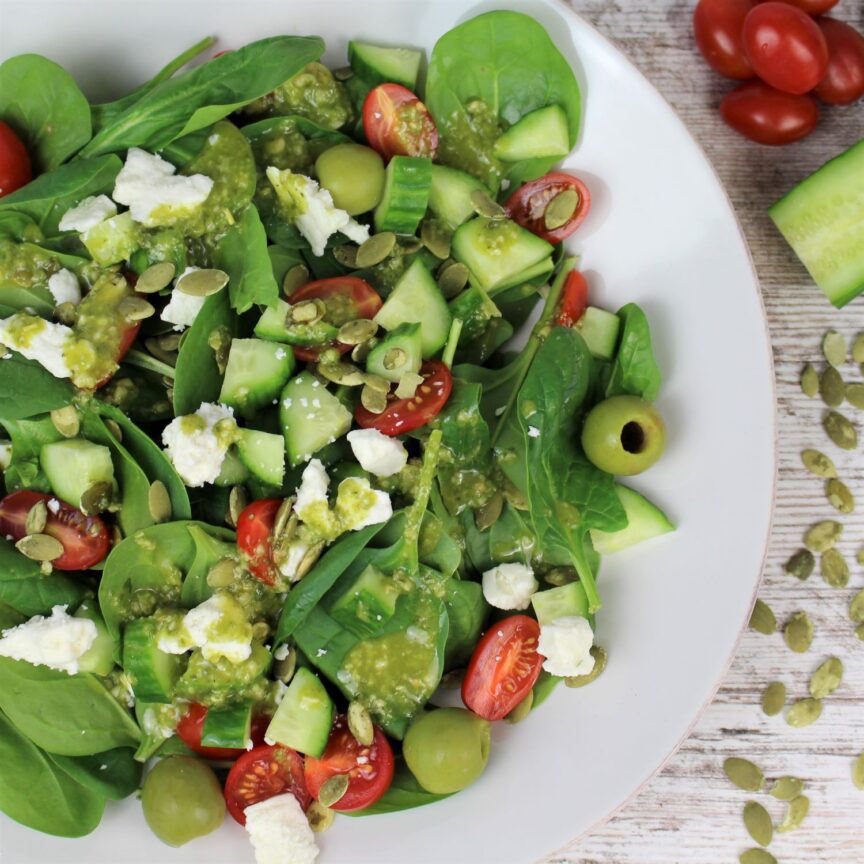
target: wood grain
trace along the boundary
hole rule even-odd
[[[857,453],[842,453],[827,438],[820,427],[823,405],[802,395],[797,381],[805,361],[821,362],[820,345],[823,332],[834,328],[850,337],[864,329],[864,302],[860,299],[839,312],[829,305],[776,232],[765,209],[800,180],[864,135],[864,104],[824,111],[819,127],[808,139],[781,149],[752,144],[725,127],[718,115],[719,98],[734,85],[709,71],[694,48],[691,26],[693,2],[642,0],[571,0],[570,5],[627,54],[680,114],[712,162],[726,188],[748,240],[759,275],[771,333],[776,370],[779,425],[778,504],[760,596],[774,609],[781,624],[795,610],[806,609],[815,623],[816,635],[810,651],[802,656],[787,649],[780,633],[767,637],[751,631],[745,634],[725,682],[693,733],[661,773],[613,819],[578,842],[555,864],[710,864],[736,861],[743,850],[753,846],[740,820],[744,801],[756,796],[779,821],[785,807],[766,795],[754,796],[733,787],[722,773],[722,761],[731,754],[754,759],[770,778],[789,773],[805,779],[812,810],[799,831],[774,837],[770,850],[782,864],[862,864],[864,860],[864,795],[851,784],[852,759],[864,749],[864,643],[856,639],[848,618],[848,601],[864,584],[864,569],[855,562],[855,552],[864,545],[864,464]],[[845,528],[840,547],[851,563],[852,578],[847,589],[831,589],[816,573],[804,583],[784,573],[783,564],[800,545],[804,529],[817,520],[837,516],[824,497],[823,482],[804,471],[798,454],[807,446],[828,452],[859,501],[855,514],[840,518]],[[792,699],[806,696],[809,675],[825,657],[842,657],[846,676],[816,724],[804,729],[789,728],[781,716],[767,718],[760,709],[761,690],[772,680],[784,681]],[[844,0],[834,15],[864,28],[864,4]],[[843,373],[847,380],[862,381],[862,374],[850,363]],[[864,431],[864,416],[849,406],[843,409]]]

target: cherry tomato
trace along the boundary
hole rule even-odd
[[[467,669],[462,687],[462,698],[465,705],[480,717],[490,721],[500,720],[510,713],[527,695],[534,685],[540,673],[543,660],[537,650],[540,628],[536,620],[526,615],[511,615],[489,628],[475,648]]]
[[[140,330],[142,322],[138,321],[127,325],[123,329],[119,345],[117,351],[116,361],[119,365],[134,343]],[[114,373],[108,374],[96,383],[95,389],[99,389],[109,383],[116,373],[116,369]]]
[[[523,227],[550,243],[555,244],[570,236],[584,220],[590,207],[590,193],[583,182],[570,174],[559,172],[550,172],[542,177],[521,186],[506,201],[505,207],[513,220]],[[576,192],[578,199],[574,212],[568,221],[560,227],[550,230],[546,228],[544,219],[546,208],[550,201],[561,193],[571,189]]]
[[[813,92],[824,102],[830,104],[849,104],[864,96],[864,36],[853,27],[842,21],[826,17],[816,21],[827,42],[829,54],[828,67],[825,75]]]
[[[248,806],[284,793],[293,793],[305,812],[311,801],[304,777],[303,759],[295,750],[281,745],[262,745],[244,753],[232,766],[225,783],[225,799],[229,813],[240,825],[245,825],[245,810]]]
[[[742,135],[761,144],[772,145],[782,145],[799,140],[811,132],[818,122],[819,110],[816,101],[810,95],[792,95],[777,90],[759,81],[751,81],[740,85],[723,97],[720,107],[721,115],[726,123]]]
[[[743,41],[746,54],[757,75],[767,84],[781,91],[797,95],[803,94],[814,88],[825,74],[828,63],[828,51],[825,38],[816,23],[804,11],[782,2],[767,2],[757,6],[748,13],[743,25]]]
[[[365,99],[362,111],[363,129],[369,145],[388,160],[394,155],[418,156],[434,158],[438,145],[438,129],[427,108],[414,93],[401,85],[393,83],[385,83],[371,90]]]
[[[836,6],[839,0],[784,0],[784,2],[800,9],[811,16],[821,15]]]
[[[381,297],[365,280],[351,276],[341,276],[309,282],[297,289],[290,297],[292,303],[313,299],[322,299],[327,310],[325,318],[336,325],[360,318],[372,319],[383,304]],[[303,362],[314,362],[324,347],[335,347],[342,355],[353,347],[336,342],[320,348],[306,348],[299,346],[293,347],[296,358]]]
[[[744,20],[749,12],[756,4],[756,0],[699,0],[694,11],[693,24],[696,44],[708,65],[719,74],[735,79],[745,80],[753,77],[755,73],[744,51],[742,33]]]
[[[567,276],[564,286],[555,323],[560,326],[571,327],[582,317],[587,306],[588,292],[587,283],[582,273],[574,269]]]
[[[395,436],[415,430],[423,426],[439,413],[450,396],[453,380],[449,369],[442,361],[431,360],[424,363],[418,373],[424,378],[413,397],[400,399],[391,391],[387,398],[387,406],[382,413],[376,414],[368,410],[359,403],[355,410],[355,419],[362,428],[374,428],[386,435]]]
[[[190,749],[210,759],[221,760],[234,760],[248,751],[244,748],[228,748],[203,746],[201,742],[204,724],[208,711],[207,706],[196,703],[190,703],[186,712],[181,718],[176,728],[177,734]],[[264,735],[271,719],[265,715],[258,715],[252,719],[250,734],[251,739],[255,747],[264,743]]]
[[[237,521],[237,544],[244,557],[248,568],[252,574],[265,584],[273,586],[279,576],[273,560],[272,535],[276,514],[282,503],[282,499],[261,499],[248,504],[241,513]]]
[[[324,752],[319,760],[307,756],[305,766],[305,780],[310,794],[316,799],[324,782],[336,775],[348,775],[349,781],[346,793],[330,808],[343,812],[355,811],[370,806],[380,799],[390,786],[394,771],[394,756],[386,735],[376,726],[371,747],[360,744],[349,731],[346,718],[341,715],[336,717]]]
[[[30,158],[24,145],[12,129],[4,122],[0,120],[0,198],[27,184],[32,178]]]
[[[101,518],[95,515],[89,516],[52,495],[28,490],[20,490],[6,495],[0,502],[0,535],[17,541],[27,535],[25,524],[27,515],[35,504],[43,500],[48,508],[46,525],[42,532],[57,539],[64,548],[64,553],[50,563],[55,569],[71,571],[87,569],[102,561],[108,553],[110,545],[110,537],[107,527]]]

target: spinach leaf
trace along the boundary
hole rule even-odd
[[[302,258],[296,251],[273,245],[268,247],[267,251],[270,259],[272,272],[277,286],[281,286],[285,275],[289,269],[298,264],[304,263]]]
[[[190,567],[183,582],[181,593],[181,602],[188,607],[196,606],[212,597],[213,589],[207,584],[207,573],[222,558],[236,556],[237,548],[233,540],[228,541],[212,536],[197,525],[189,524],[187,529],[195,546],[195,553]]]
[[[445,652],[444,669],[449,670],[467,663],[481,634],[488,610],[480,583],[450,579],[447,584],[444,599],[449,621],[449,626]]]
[[[483,417],[480,408],[483,387],[478,383],[465,381],[455,376],[451,395],[445,406],[435,419],[433,426],[442,430],[442,444],[448,449],[452,463],[458,466],[468,466],[481,467],[488,461],[491,450],[489,426]]]
[[[88,142],[91,135],[91,121],[90,106],[71,75],[58,65],[44,57],[34,54],[25,54],[13,57],[0,64],[0,118],[9,124],[22,138],[39,174],[54,169]]]
[[[441,518],[431,511],[422,514],[419,539],[419,563],[440,572],[445,577],[452,576],[460,566],[462,554],[461,546],[448,532]],[[402,537],[411,516],[411,509],[396,513],[379,531],[370,545],[380,549],[390,548],[397,554],[402,548]]]
[[[72,779],[90,791],[110,800],[122,800],[135,792],[139,787],[142,775],[142,765],[134,760],[134,751],[129,748],[114,748],[114,749],[88,756],[73,757],[47,754],[49,759]]]
[[[12,210],[0,210],[0,238],[7,238],[19,241],[29,240],[34,241],[43,240],[43,234],[31,217],[25,213],[16,212]]]
[[[213,59],[178,76],[163,80],[114,117],[99,131],[82,151],[82,155],[91,156],[122,151],[134,146],[156,151],[178,138],[211,125],[245,104],[267,93],[291,77],[322,54],[324,46],[321,38],[280,36],[257,41]]]
[[[0,417],[4,420],[17,420],[63,407],[71,403],[75,391],[67,379],[56,378],[35,361],[28,360],[16,353],[10,352],[12,356],[0,360]]]
[[[27,616],[23,615],[7,604],[0,602],[0,631],[12,628],[25,621]]]
[[[83,836],[93,831],[101,820],[105,802],[103,797],[80,785],[51,761],[50,757],[18,731],[6,716],[0,711],[0,809],[9,817],[26,826],[45,833],[67,837]]]
[[[653,353],[650,329],[647,318],[641,308],[633,302],[621,308],[617,313],[623,323],[623,330],[617,354],[614,360],[606,390],[606,397],[624,394],[639,396],[650,402],[657,398],[661,383],[661,373]]]
[[[20,286],[0,282],[0,309],[4,310],[2,315],[10,315],[25,309],[32,309],[34,313],[42,317],[51,318],[56,304],[48,288],[42,285]]]
[[[542,670],[537,680],[533,689],[533,698],[531,710],[538,708],[542,703],[544,703],[563,679],[560,677],[552,675],[546,671]]]
[[[391,813],[423,806],[450,797],[449,794],[439,794],[431,793],[422,788],[408,768],[403,759],[400,755],[396,760],[393,779],[388,789],[376,803],[364,809],[347,813],[346,815],[357,817]]]
[[[339,143],[351,143],[352,139],[346,134],[318,124],[308,118],[298,115],[282,115],[262,119],[242,127],[241,130],[253,146],[262,142],[270,135],[281,132],[288,134],[292,132],[298,132],[309,142],[314,142],[317,146],[310,148],[309,156],[313,162],[322,150]]]
[[[51,753],[68,756],[85,756],[119,747],[136,746],[140,738],[139,728],[130,714],[109,692],[97,677],[88,673],[72,675],[43,666],[35,666],[23,661],[0,658],[0,709],[33,743]]]
[[[530,526],[526,522],[527,516],[514,508],[509,502],[505,502],[500,516],[490,528],[482,532],[477,529],[473,512],[469,510],[464,511],[460,516],[465,545],[465,553],[474,571],[482,573],[501,563],[514,561],[529,564],[537,548],[537,541]]]

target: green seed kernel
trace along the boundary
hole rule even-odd
[[[781,682],[773,682],[764,689],[762,697],[762,710],[768,716],[774,716],[778,714],[782,711],[786,704],[787,692],[785,685]]]
[[[820,451],[815,449],[806,449],[801,452],[801,459],[804,466],[809,472],[817,476],[825,478],[832,478],[837,476],[836,468],[833,461],[826,455]]]
[[[800,795],[804,788],[804,782],[798,778],[787,775],[777,779],[774,783],[769,791],[770,795],[778,800],[789,801]]]
[[[755,848],[746,851],[740,854],[739,859],[740,864],[777,864],[775,857],[765,849],[761,848]]]
[[[753,792],[760,792],[764,785],[764,774],[758,766],[748,760],[737,757],[729,757],[724,762],[723,768],[727,777],[734,785],[743,790]]]
[[[813,626],[806,612],[798,611],[792,615],[785,625],[783,632],[784,640],[789,648],[797,653],[805,653],[810,647],[813,637]]]
[[[834,546],[838,539],[842,536],[843,530],[842,524],[833,520],[823,520],[813,525],[804,535],[804,543],[806,547],[813,552],[819,553],[823,553]]]
[[[825,661],[814,671],[809,683],[809,692],[814,699],[822,699],[833,694],[840,685],[842,681],[844,670],[843,663],[839,658],[831,657]]]
[[[836,588],[845,588],[849,581],[850,573],[848,565],[845,559],[837,548],[832,548],[825,551],[821,557],[820,562],[820,571],[824,581],[830,586]]]
[[[843,404],[846,397],[846,387],[841,375],[834,366],[830,366],[821,374],[819,385],[819,392],[824,404],[831,408],[836,408]]]
[[[786,714],[786,721],[789,726],[796,728],[803,728],[811,725],[818,720],[821,715],[823,708],[823,704],[821,700],[808,697],[793,704],[788,710]]]
[[[809,578],[815,567],[815,556],[807,549],[801,549],[792,555],[785,565],[784,568],[787,573],[803,581]]]
[[[855,507],[855,502],[853,494],[846,484],[842,481],[836,478],[831,478],[826,481],[825,493],[829,503],[839,512],[843,514],[848,514],[853,512]]]
[[[777,628],[777,624],[776,617],[770,607],[761,599],[757,599],[752,612],[749,624],[750,628],[765,635],[773,634]]]
[[[760,803],[751,800],[746,802],[743,811],[743,821],[748,832],[754,841],[764,847],[769,845],[773,837],[773,824],[769,813]]]
[[[831,410],[826,413],[823,419],[823,426],[827,435],[834,444],[842,449],[849,450],[856,449],[858,441],[856,428],[848,418],[836,411]]]
[[[800,379],[800,385],[803,393],[810,398],[815,397],[819,391],[819,377],[814,367],[808,363],[802,371]]]
[[[804,795],[798,795],[789,802],[786,813],[783,820],[777,827],[778,833],[788,833],[800,827],[809,812],[810,802],[808,797]]]
[[[838,332],[834,330],[830,330],[823,336],[822,347],[823,355],[829,364],[833,367],[839,367],[847,362],[847,347],[845,338]]]

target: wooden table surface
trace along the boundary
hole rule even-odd
[[[864,298],[837,312],[829,305],[772,226],[765,209],[805,176],[864,136],[864,104],[825,110],[818,128],[804,141],[782,148],[761,147],[738,136],[723,124],[718,113],[719,98],[734,84],[710,71],[694,48],[691,23],[693,0],[570,0],[570,5],[630,57],[678,112],[711,160],[729,194],[750,245],[761,283],[773,345],[779,420],[779,470],[777,507],[760,596],[773,608],[781,625],[795,610],[806,609],[815,625],[815,637],[809,653],[797,655],[787,648],[780,633],[768,637],[749,630],[714,701],[668,766],[612,819],[573,845],[555,864],[732,864],[743,850],[754,846],[743,827],[741,811],[748,798],[760,800],[779,821],[785,805],[764,794],[756,796],[731,786],[721,767],[727,755],[751,758],[771,777],[792,773],[806,781],[811,813],[798,831],[777,835],[769,848],[781,864],[862,864],[864,860],[864,794],[851,784],[852,757],[864,751],[864,643],[856,639],[848,615],[848,601],[864,584],[864,568],[855,563],[855,554],[864,544],[864,466],[857,454],[839,451],[821,431],[822,404],[803,395],[797,382],[804,362],[821,362],[821,336],[831,327],[850,337],[864,329]],[[827,587],[817,572],[804,583],[784,573],[783,563],[800,546],[804,529],[817,520],[838,516],[825,499],[822,482],[802,469],[799,452],[806,447],[819,448],[834,458],[841,476],[858,497],[856,513],[839,517],[845,528],[839,547],[851,563],[852,577],[846,590]],[[762,689],[771,681],[784,681],[791,699],[806,697],[810,672],[832,654],[843,659],[846,677],[816,724],[804,729],[789,728],[782,716],[766,717],[760,707]],[[864,30],[864,2],[842,0],[833,14]],[[843,377],[860,382],[862,375],[850,362]],[[849,416],[862,422],[864,417],[847,406]]]

